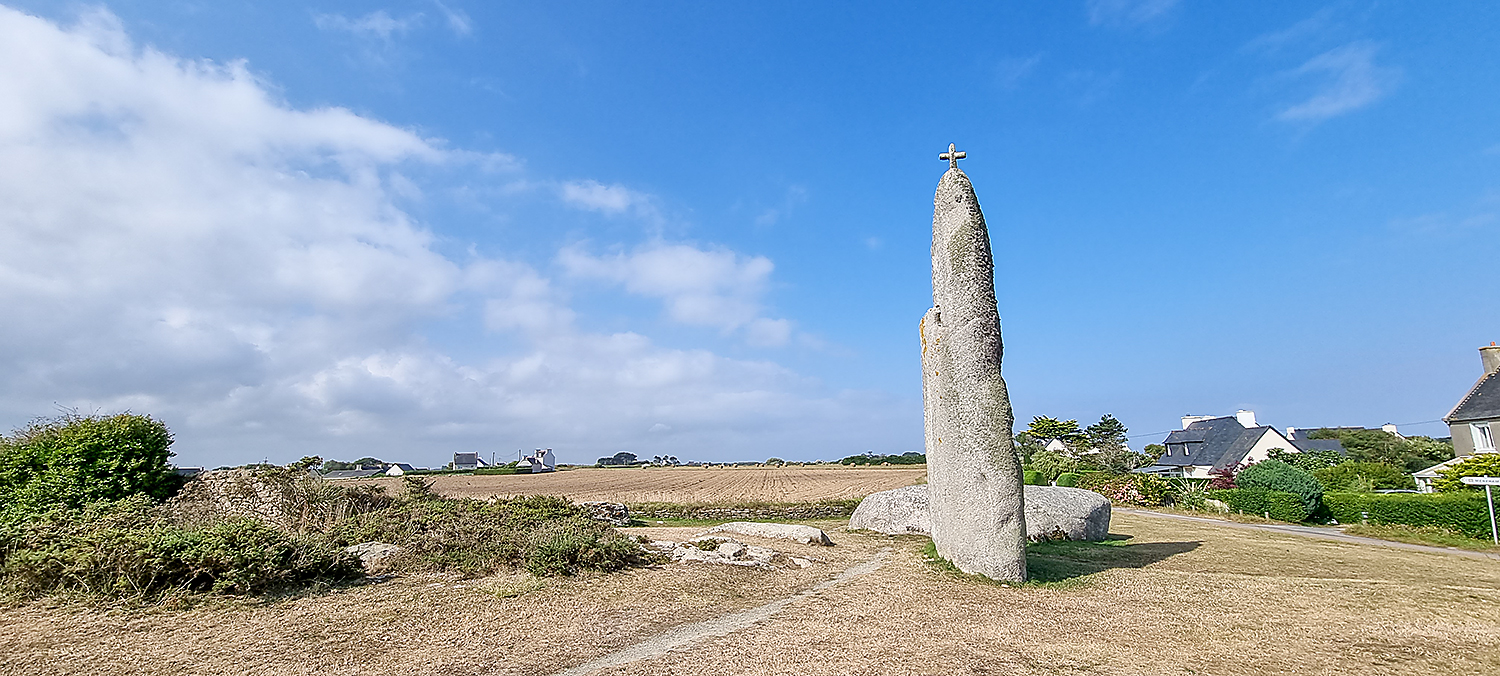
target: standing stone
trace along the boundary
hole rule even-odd
[[[1000,580],[1022,581],[1026,579],[1024,506],[1022,472],[1012,441],[1013,415],[1001,370],[1002,344],[993,279],[993,261],[986,223],[969,179],[956,165],[965,155],[951,146],[941,157],[951,163],[935,192],[931,256],[934,304],[921,321],[923,382],[932,536],[938,554],[965,572]]]

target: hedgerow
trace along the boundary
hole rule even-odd
[[[1488,538],[1491,534],[1486,500],[1482,492],[1462,492],[1427,494],[1328,493],[1323,496],[1323,503],[1333,518],[1342,523],[1402,524],[1413,526],[1432,526],[1459,532],[1472,537]]]
[[[1302,496],[1291,492],[1275,491],[1260,487],[1243,487],[1210,491],[1209,497],[1219,500],[1227,504],[1231,510],[1256,515],[1263,515],[1276,520],[1292,522],[1301,522],[1306,520],[1312,512],[1307,506]]]
[[[1318,509],[1323,489],[1313,474],[1284,462],[1273,460],[1268,460],[1250,466],[1234,475],[1234,482],[1238,488],[1260,488],[1268,491],[1289,493],[1297,495],[1303,503],[1306,513],[1310,514]],[[1284,519],[1282,520],[1301,521],[1300,519]]]
[[[1145,506],[1160,506],[1170,502],[1173,490],[1167,481],[1154,475],[1133,473],[1134,474],[1112,475],[1101,472],[1081,474],[1077,482],[1077,487],[1094,491],[1108,498],[1112,503]]]

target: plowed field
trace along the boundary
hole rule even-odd
[[[576,501],[600,500],[631,503],[650,502],[695,503],[803,502],[827,499],[857,499],[876,492],[914,484],[927,473],[924,466],[869,469],[828,467],[665,468],[577,469],[534,475],[527,474],[483,476],[457,475],[431,477],[436,491],[444,495],[482,498],[533,494],[566,496]],[[382,479],[376,481],[398,491],[400,479]]]

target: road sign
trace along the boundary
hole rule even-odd
[[[1461,477],[1460,480],[1463,484],[1470,485],[1500,486],[1500,477]]]

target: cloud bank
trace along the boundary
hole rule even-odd
[[[786,343],[792,323],[768,316],[761,300],[774,266],[768,259],[662,241],[610,256],[563,248],[556,261],[444,256],[434,247],[441,236],[401,208],[402,196],[417,191],[407,168],[479,166],[494,161],[340,108],[295,109],[278,100],[246,64],[188,60],[134,44],[112,16],[96,12],[68,28],[6,8],[0,10],[0,102],[0,284],[0,302],[10,317],[0,328],[0,417],[13,426],[60,406],[109,411],[127,409],[161,416],[178,433],[181,463],[215,465],[301,457],[373,455],[439,465],[455,450],[511,452],[520,447],[551,446],[574,462],[621,450],[692,458],[833,457],[895,438],[920,439],[916,409],[873,393],[834,392],[769,360],[728,358],[703,349],[661,347],[638,333],[597,334],[578,330],[568,280],[601,280],[659,302],[674,321],[718,328],[757,346]],[[650,198],[586,179],[561,185],[564,203],[609,213],[631,212]],[[461,359],[427,338],[439,322],[476,327],[449,340],[469,345]],[[373,19],[366,28],[377,34],[400,27]],[[563,278],[549,277],[548,264],[563,267]]]

